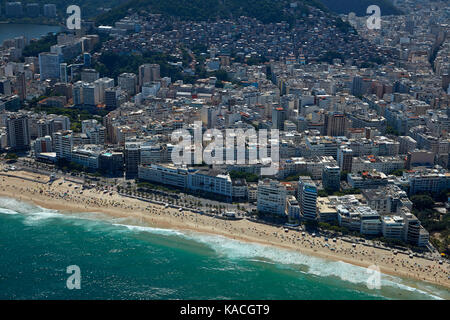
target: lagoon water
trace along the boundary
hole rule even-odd
[[[0,44],[5,40],[14,38],[20,36],[25,36],[29,40],[35,38],[39,38],[48,34],[49,33],[58,32],[62,29],[58,26],[54,26],[33,24],[0,24]]]
[[[446,289],[424,283],[383,275],[381,282],[381,289],[371,290],[366,285],[368,275],[365,269],[340,262],[329,261],[285,250],[257,244],[245,243],[218,236],[182,231],[153,228],[139,225],[138,221],[110,218],[97,213],[64,214],[6,198],[0,198],[0,295],[0,299],[450,299],[450,293]],[[81,289],[67,290],[66,281],[70,274],[66,274],[66,268],[71,265],[78,265],[81,271]]]

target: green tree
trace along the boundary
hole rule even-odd
[[[397,176],[402,176],[404,171],[405,170],[399,169],[394,171],[390,174]]]
[[[423,210],[428,208],[432,208],[435,202],[434,201],[432,197],[428,195],[415,195],[411,197],[411,200],[413,203],[414,208],[419,210]]]
[[[14,153],[7,153],[5,157],[6,160],[16,160],[18,159],[18,155]]]
[[[23,53],[22,53],[24,57],[37,56],[42,52],[49,52],[51,46],[57,44],[57,36],[54,34],[50,33],[46,36],[45,36],[38,40],[34,41],[32,41],[23,49]]]

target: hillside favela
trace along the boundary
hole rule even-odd
[[[0,260],[0,300],[263,300],[259,308],[237,304],[233,308],[192,306],[173,307],[171,319],[196,315],[215,319],[228,314],[259,314],[259,318],[276,318],[270,300],[450,300],[450,2],[446,0],[277,0],[138,0],[120,1],[9,0],[0,2]]]

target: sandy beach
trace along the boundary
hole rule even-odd
[[[392,252],[358,244],[354,247],[349,243],[339,239],[335,242],[325,240],[320,237],[313,237],[307,233],[303,235],[299,232],[292,231],[286,232],[281,228],[266,225],[249,221],[245,219],[235,221],[223,220],[186,211],[182,211],[122,196],[116,192],[104,193],[100,190],[92,189],[81,190],[81,185],[61,179],[48,184],[48,177],[21,171],[0,174],[0,196],[14,198],[21,201],[32,203],[45,208],[57,210],[63,213],[98,212],[114,217],[120,218],[124,217],[136,219],[141,223],[153,227],[195,231],[205,233],[220,235],[233,239],[264,244],[297,251],[301,253],[337,261],[341,261],[363,267],[378,266],[382,273],[424,281],[450,288],[450,272],[448,263],[441,264],[437,261],[432,261],[418,257],[411,258],[403,254],[394,255]],[[37,180],[42,182],[30,181]]]

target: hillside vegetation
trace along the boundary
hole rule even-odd
[[[81,12],[82,17],[87,18],[91,18],[97,16],[101,12],[100,9],[102,7],[109,8],[113,8],[127,1],[128,0],[109,0],[101,2],[90,0],[78,0],[73,2],[65,0],[21,0],[23,7],[23,20],[27,18],[27,12],[26,5],[30,3],[35,3],[39,4],[41,17],[39,18],[43,20],[43,5],[51,3],[56,5],[57,10],[57,14],[61,17],[66,17],[67,15],[66,11],[68,6],[74,4],[80,6]],[[1,9],[0,16],[5,16],[5,5],[3,0],[1,3]],[[8,2],[13,2],[12,0],[8,0]]]
[[[391,1],[387,0],[320,0],[324,5],[332,11],[339,14],[347,14],[353,12],[358,16],[363,16],[367,15],[366,10],[371,5],[378,5],[381,10],[381,15],[398,15],[403,14],[401,10],[393,5]]]
[[[155,0],[131,0],[97,17],[97,24],[111,24],[125,16],[127,13],[136,12],[143,9],[147,10],[153,13],[158,13],[181,18],[182,19],[200,21],[211,20],[219,18],[225,18],[238,17],[242,15],[255,18],[265,23],[285,21],[291,21],[296,16],[308,12],[307,5],[315,6],[327,11],[325,6],[316,0],[299,0],[295,9],[289,8],[292,1],[286,0],[260,0],[256,1],[252,0],[173,0],[169,1]]]

